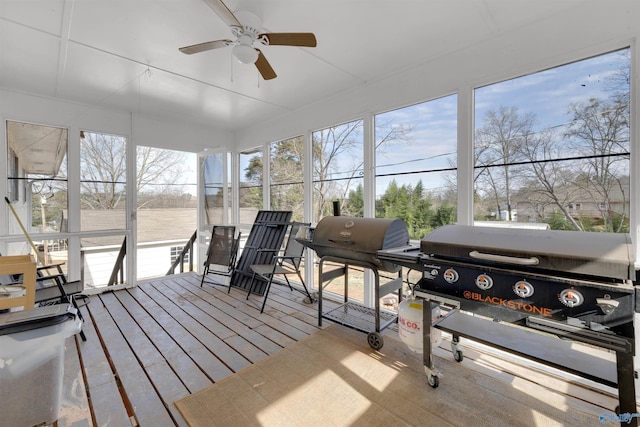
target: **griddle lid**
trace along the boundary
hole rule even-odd
[[[421,240],[421,249],[423,253],[439,257],[462,259],[472,262],[480,260],[484,261],[494,259],[495,264],[510,264],[503,257],[521,260],[523,264],[513,263],[512,268],[522,265],[544,270],[610,278],[621,280],[635,280],[635,275],[632,243],[629,235],[624,233],[607,233],[549,230],[541,230],[452,225],[448,225],[437,228]],[[483,259],[483,255],[490,255]]]

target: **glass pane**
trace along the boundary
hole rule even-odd
[[[625,49],[477,89],[475,95],[475,216],[477,220],[534,222],[555,229],[592,231],[629,232],[629,132],[630,50]]]
[[[126,138],[119,136],[94,133],[82,131],[80,141],[80,183],[81,187],[80,202],[81,231],[93,230],[126,229]]]
[[[457,194],[456,175],[457,129],[457,94],[380,114],[375,116],[376,200],[376,217],[402,219],[407,225],[411,239],[421,239],[433,229],[446,224],[454,223],[456,219]]]
[[[137,278],[141,279],[165,275],[172,266],[172,262],[181,254],[181,250],[194,235],[197,225],[197,188],[196,167],[197,155],[193,153],[147,147],[137,147],[137,241],[138,245],[136,254],[137,270]],[[185,252],[185,271],[189,271],[189,261],[190,253]],[[174,272],[181,272],[178,265]],[[176,255],[176,247],[181,247]]]
[[[302,136],[270,144],[270,199],[271,209],[276,210],[291,210],[293,213],[293,221],[303,221],[304,217],[304,187],[303,176],[304,172],[303,155],[304,148]]]
[[[363,119],[313,132],[312,136],[313,200],[313,221],[317,223],[323,218],[334,214],[334,204],[339,210],[341,215],[363,217],[362,199],[364,147],[363,128]],[[349,272],[349,298],[360,302],[364,301],[364,275],[360,267],[350,267]],[[325,284],[325,291],[344,296],[344,281],[340,278],[336,278]],[[331,263],[326,264],[327,271],[332,268]],[[318,275],[316,271],[315,277],[317,289]]]
[[[223,224],[224,192],[223,193],[224,179],[224,153],[215,153],[204,158],[203,171],[204,195],[205,199],[204,203],[205,207],[205,224],[209,225],[216,224]]]
[[[262,188],[263,182],[263,153],[261,149],[258,148],[240,153],[240,173],[239,198],[240,224],[253,224],[257,214],[258,210],[263,209],[263,192]]]
[[[95,236],[89,237],[85,237],[81,239],[81,256],[82,268],[81,273],[85,291],[88,289],[105,288],[109,284],[114,285],[123,283],[126,278],[126,256],[120,257],[122,247],[125,239],[123,235],[115,235],[100,237]],[[113,283],[109,283],[112,278],[114,279]]]
[[[312,137],[312,147],[313,157],[312,161],[314,190],[313,205],[313,219],[316,223],[325,216],[333,214],[334,201],[338,203],[341,215],[363,216],[361,201],[363,180],[363,120],[359,120],[313,132]]]
[[[23,234],[21,224],[29,234],[66,231],[67,195],[67,157],[68,135],[67,129],[19,122],[7,121],[8,161],[8,191],[7,198],[11,201],[12,217],[9,222],[9,233],[14,234]],[[35,238],[34,243],[38,248],[37,258],[44,263],[52,262],[50,249],[51,245],[56,249],[60,246],[54,239],[46,241]],[[20,253],[32,253],[30,245],[23,243]],[[13,245],[12,251],[18,249]],[[66,249],[66,242],[62,245]]]

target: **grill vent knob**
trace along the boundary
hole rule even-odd
[[[443,277],[445,281],[451,284],[457,282],[459,279],[459,275],[455,269],[449,268],[444,272]]]
[[[560,302],[570,308],[576,307],[581,305],[584,301],[583,295],[579,292],[573,289],[565,289],[560,293],[559,298]]]
[[[527,298],[531,297],[534,293],[534,287],[528,282],[524,280],[520,280],[513,285],[513,292],[521,298]]]
[[[489,276],[486,274],[481,274],[479,275],[478,275],[475,281],[476,286],[482,290],[486,290],[490,289],[493,285],[493,279]]]

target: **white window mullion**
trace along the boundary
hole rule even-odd
[[[363,179],[363,191],[364,217],[375,217],[375,143],[374,120],[373,115],[369,113],[363,116],[363,170],[364,174]],[[368,307],[374,307],[375,303],[375,278],[373,273],[369,269],[365,269],[364,278],[364,305]]]
[[[130,286],[135,286],[137,283],[137,265],[136,261],[137,257],[137,182],[137,165],[136,163],[137,143],[133,135],[134,123],[133,112],[131,115],[131,130],[130,134],[126,139],[126,204],[126,237],[127,241],[126,248],[126,283]]]
[[[474,116],[474,104],[473,89],[469,86],[459,88],[457,99],[458,103],[457,140],[457,198],[458,202],[457,211],[457,223],[464,225],[473,225],[473,194],[474,158],[473,154]]]
[[[70,236],[68,239],[68,279],[72,281],[81,280],[81,272],[83,268],[81,257],[81,248],[79,232],[81,228],[80,223],[80,196],[81,192],[80,177],[80,129],[76,127],[69,127],[68,132],[67,165],[67,178],[68,212],[67,225]]]

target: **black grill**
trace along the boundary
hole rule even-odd
[[[397,272],[400,267],[396,264],[382,261],[376,256],[379,250],[405,246],[410,242],[406,224],[398,219],[348,217],[344,216],[330,216],[322,219],[317,225],[314,232],[312,246],[319,257],[330,256],[341,258],[347,261],[359,261],[371,264],[380,271]]]
[[[630,236],[622,233],[593,233],[452,225],[439,228],[423,238],[419,245],[380,251],[378,258],[421,271],[423,277],[415,286],[416,296],[451,309],[445,317],[436,321],[434,326],[453,334],[452,350],[457,361],[462,359],[462,352],[458,345],[459,337],[469,338],[549,365],[619,389],[620,413],[636,413],[633,359],[635,353],[633,319],[636,308],[636,293],[633,251]],[[618,362],[614,363],[574,351],[567,341],[550,337],[549,333],[561,338],[598,346],[616,352]],[[429,328],[424,328],[425,367],[431,386],[437,386],[437,372],[432,365]],[[431,323],[430,310],[424,310],[425,324]],[[514,328],[508,323],[514,323],[528,328]],[[470,317],[462,311],[478,315]]]
[[[402,299],[402,276],[401,267],[395,263],[382,260],[377,255],[379,250],[408,246],[409,237],[406,225],[403,221],[396,219],[363,218],[340,216],[324,217],[314,230],[312,241],[300,239],[301,243],[313,249],[320,258],[318,266],[319,285],[318,300],[318,325],[322,327],[322,318],[327,319],[339,324],[367,333],[367,339],[370,346],[375,349],[380,349],[383,345],[383,339],[379,332],[397,321],[397,313],[380,308],[380,297],[398,291],[398,300]],[[349,300],[348,270],[350,265],[368,269],[373,273],[375,281],[374,290],[374,308],[366,307]],[[323,312],[323,293],[324,283],[339,277],[344,278],[344,303]],[[379,271],[397,273],[397,277],[381,285]],[[328,270],[324,270],[325,262],[344,266]]]

